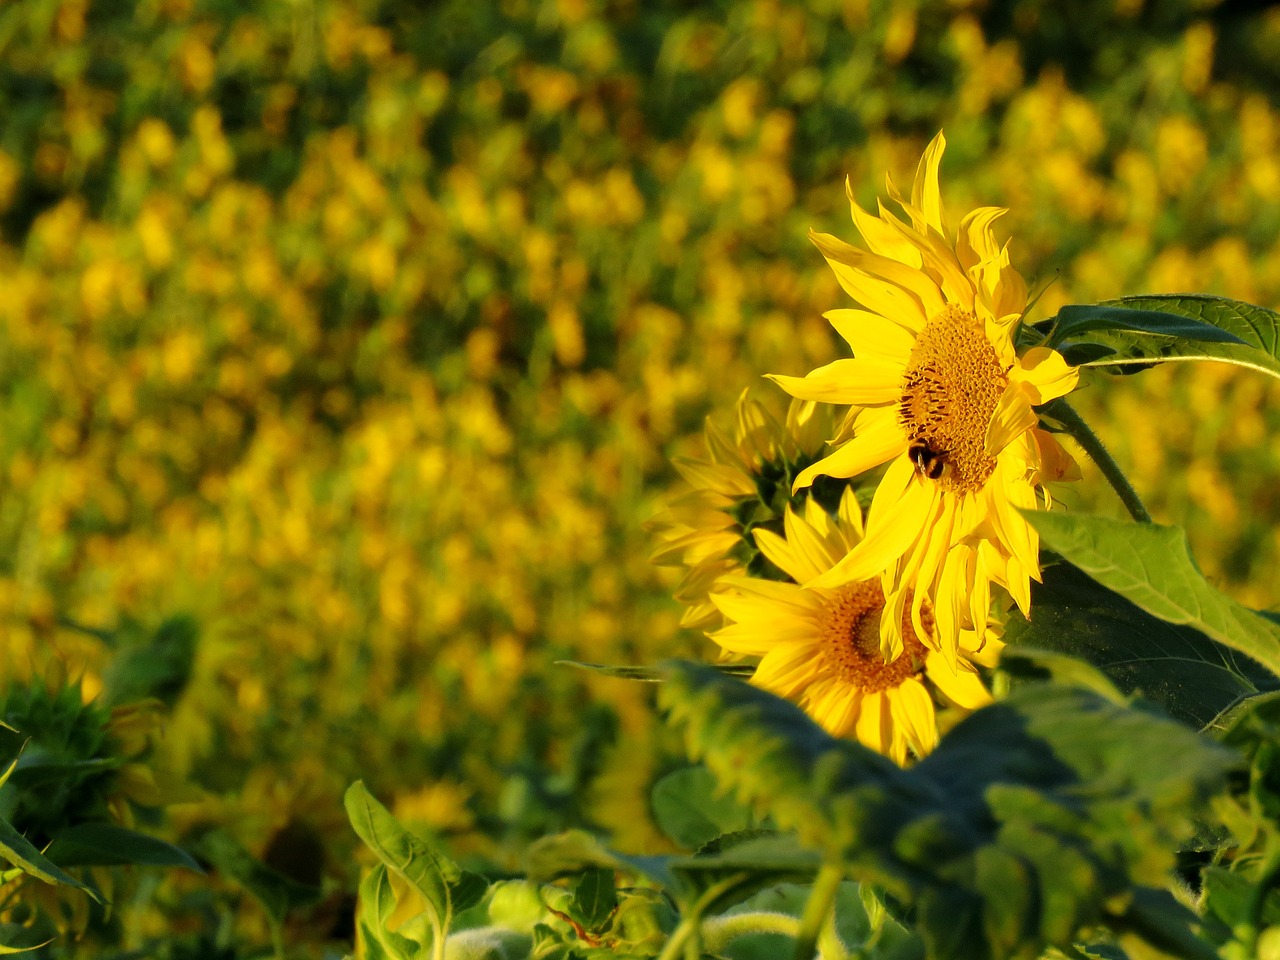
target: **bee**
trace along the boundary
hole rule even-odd
[[[908,455],[920,475],[934,481],[942,479],[950,474],[952,467],[948,452],[936,450],[928,444],[923,442],[915,442],[908,448]]]

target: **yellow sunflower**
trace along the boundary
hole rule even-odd
[[[835,425],[831,410],[810,402],[792,401],[781,423],[764,405],[743,393],[737,402],[732,433],[727,433],[708,418],[705,428],[706,458],[673,458],[674,465],[691,488],[673,499],[649,524],[663,542],[650,559],[661,565],[684,567],[686,571],[675,592],[675,599],[686,606],[681,626],[703,629],[720,623],[719,615],[709,596],[721,576],[738,573],[760,573],[766,562],[755,547],[752,531],[768,522],[780,526],[783,507],[792,500],[792,481],[806,467],[818,459]],[[824,495],[838,498],[839,489]],[[805,500],[809,490],[797,495]]]
[[[982,640],[974,630],[960,630],[954,665],[935,649],[932,608],[928,601],[921,603],[921,632],[900,612],[887,611],[880,581],[875,578],[828,587],[811,587],[861,541],[861,517],[853,491],[847,488],[834,518],[812,500],[805,503],[803,516],[788,508],[785,520],[785,538],[763,529],[755,534],[759,548],[796,582],[789,583],[738,576],[725,578],[726,591],[712,597],[731,624],[710,635],[725,651],[740,657],[761,657],[751,683],[797,703],[822,727],[837,737],[853,733],[861,742],[903,764],[910,754],[923,757],[938,743],[936,700],[970,711],[991,700],[973,664],[993,665],[1003,644],[989,631]],[[880,649],[881,619],[896,614],[903,639],[902,654],[888,661]]]
[[[1056,351],[1038,346],[1018,357],[1013,340],[1027,305],[1026,285],[1010,263],[1008,246],[996,243],[991,224],[1006,211],[986,206],[966,215],[953,235],[945,224],[937,173],[946,142],[939,132],[919,163],[909,203],[888,183],[889,193],[907,215],[907,223],[879,204],[879,217],[864,212],[850,197],[852,215],[868,249],[857,248],[827,234],[811,234],[842,286],[864,309],[836,309],[825,315],[855,354],[798,377],[772,376],[794,398],[850,405],[832,453],[800,473],[794,484],[800,489],[821,476],[849,478],[888,463],[869,510],[866,537],[814,585],[830,587],[879,575],[890,610],[910,612],[881,621],[882,650],[891,659],[908,647],[907,621],[920,637],[954,659],[963,628],[984,631],[994,583],[1006,588],[1025,615],[1030,607],[1030,579],[1039,579],[1038,536],[1017,510],[1051,502],[1045,483],[1080,477],[1073,459],[1039,423],[1035,407],[1074,389],[1079,375]],[[926,604],[933,610],[933,630],[924,629]]]

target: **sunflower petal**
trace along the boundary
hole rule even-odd
[[[939,167],[946,145],[945,138],[941,130],[928,145],[918,165],[912,191],[911,204],[921,211],[925,223],[939,234],[945,236],[944,217],[939,182]]]
[[[1011,382],[1025,383],[1031,389],[1032,403],[1038,405],[1068,394],[1078,385],[1079,369],[1068,364],[1059,352],[1045,347],[1033,347],[1023,356],[1018,366],[1011,369],[1009,374]]]
[[[902,556],[920,537],[920,517],[932,514],[935,495],[934,485],[915,482],[914,469],[904,455],[893,463],[878,488],[875,500],[882,501],[882,492],[898,490],[896,497],[892,492],[883,499],[884,506],[877,510],[877,503],[873,500],[866,537],[853,550],[822,576],[809,583],[805,587],[834,587],[850,582],[867,580]],[[900,485],[894,481],[901,479],[903,462],[910,468],[906,484]]]
[[[939,654],[928,654],[926,661],[926,674],[929,680],[942,692],[945,697],[960,707],[970,710],[977,709],[992,702],[992,698],[975,671],[965,663],[953,670]]]
[[[914,332],[894,320],[869,311],[850,308],[829,310],[823,315],[850,347],[855,357],[897,360],[904,368],[915,342]]]
[[[803,378],[776,374],[765,375],[790,394],[801,399],[840,404],[873,405],[890,403],[898,398],[904,369],[904,363],[880,359],[845,358],[815,369]]]
[[[1029,384],[1011,381],[1001,395],[988,426],[984,444],[984,454],[989,457],[996,457],[1016,438],[1037,426],[1039,419],[1032,406],[1034,402],[1034,388]]]

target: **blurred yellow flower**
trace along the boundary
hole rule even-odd
[[[837,360],[802,377],[773,376],[788,393],[802,399],[851,405],[838,439],[845,440],[834,453],[801,472],[794,484],[798,490],[823,475],[850,478],[889,462],[870,507],[866,538],[813,584],[827,589],[880,576],[890,615],[880,619],[882,652],[892,660],[908,649],[911,632],[900,615],[910,599],[910,622],[917,637],[955,661],[963,629],[985,630],[992,582],[1007,588],[1025,614],[1029,606],[1029,580],[1039,577],[1038,536],[1017,510],[1036,507],[1044,483],[1077,476],[1075,464],[1049,433],[1039,429],[1035,406],[1070,392],[1079,375],[1052,349],[1034,348],[1018,358],[1013,337],[1026,307],[1026,286],[990,229],[1003,210],[982,207],[966,215],[953,239],[945,226],[937,170],[946,143],[940,132],[919,164],[909,203],[889,184],[890,193],[911,219],[907,225],[881,205],[879,218],[868,215],[851,201],[852,214],[870,253],[825,234],[812,235],[845,290],[866,308],[834,310],[825,315],[853,350],[854,358]]]
[[[834,518],[813,500],[806,501],[803,518],[788,507],[785,520],[786,539],[764,529],[756,532],[756,544],[795,584],[737,575],[723,579],[728,589],[712,597],[731,624],[710,635],[722,648],[734,655],[761,658],[751,683],[798,703],[822,727],[837,737],[853,733],[860,742],[904,764],[911,754],[921,757],[937,746],[938,732],[935,698],[971,710],[991,702],[973,663],[992,665],[1002,644],[989,635],[983,640],[972,630],[961,631],[954,665],[935,649],[931,605],[923,601],[918,627],[900,611],[888,610],[879,580],[873,578],[828,588],[806,586],[821,577],[862,540],[862,519],[852,488],[846,488]],[[897,658],[887,659],[880,650],[881,621],[886,613],[898,619],[904,646]]]

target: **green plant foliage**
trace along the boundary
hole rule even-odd
[[[651,799],[654,816],[660,828],[681,847],[694,850],[722,835],[743,830],[753,826],[752,815],[723,790],[705,767],[697,766],[674,771],[655,784]]]
[[[208,862],[219,872],[236,882],[258,902],[273,923],[281,925],[291,910],[313,904],[320,898],[319,889],[302,884],[276,871],[250,854],[238,841],[223,830],[215,829],[206,832],[190,845],[194,853]]]
[[[427,913],[438,942],[443,938],[456,914],[479,901],[488,885],[484,878],[464,870],[430,846],[406,831],[368,791],[360,780],[347,790],[345,804],[353,829],[385,866],[408,882],[425,900]]]
[[[1179,294],[1129,297],[1102,302],[1095,307],[1069,307],[1066,321],[1054,330],[1050,340],[1058,342],[1087,333],[1084,342],[1098,344],[1113,352],[1103,359],[1089,357],[1091,365],[1123,372],[1134,364],[1173,360],[1216,360],[1246,367],[1280,377],[1280,314],[1264,307],[1215,296]],[[1216,338],[1203,328],[1207,325],[1222,332]],[[1182,330],[1174,318],[1181,318],[1191,326]]]
[[[1043,346],[1058,348],[1063,342],[1092,339],[1083,335],[1101,331],[1116,331],[1157,336],[1191,343],[1250,344],[1235,334],[1209,321],[1196,319],[1176,310],[1187,308],[1187,298],[1170,298],[1174,309],[1167,312],[1154,309],[1141,309],[1130,304],[1126,298],[1119,301],[1120,306],[1072,304],[1060,307],[1054,318],[1041,324],[1050,326]],[[1205,305],[1205,312],[1212,316],[1220,316],[1224,308],[1217,303],[1222,298],[1200,298],[1196,303]],[[1250,306],[1234,301],[1220,301],[1234,310]],[[1144,300],[1162,300],[1162,298],[1138,298]]]
[[[1135,524],[1103,517],[1078,514],[1028,512],[1024,514],[1040,534],[1043,544],[1107,587],[1154,616],[1173,624],[1190,626],[1218,642],[1251,657],[1276,676],[1280,676],[1280,625],[1232,600],[1206,583],[1191,557],[1185,534],[1181,529],[1153,524]]]
[[[661,700],[697,755],[745,801],[766,805],[779,823],[862,880],[879,883],[916,908],[917,924],[932,958],[1034,957],[1047,944],[1068,945],[1080,930],[1105,920],[1114,928],[1146,937],[1144,916],[1134,913],[1136,891],[1163,886],[1178,842],[1190,834],[1190,818],[1218,788],[1234,761],[1231,754],[1199,739],[1191,730],[1153,714],[1107,702],[1086,691],[1050,686],[1027,687],[963,720],[928,758],[905,772],[857,743],[831,739],[792,705],[701,666],[675,664]],[[1170,901],[1159,908],[1188,928],[1195,917]]]
[[[1011,617],[1004,632],[1013,658],[1026,658],[1029,650],[1052,651],[1093,664],[1125,693],[1136,693],[1161,706],[1170,716],[1197,727],[1204,727],[1235,701],[1276,686],[1278,680],[1255,662],[1191,626],[1176,624],[1156,617],[1065,562],[1049,562],[1043,572],[1043,582],[1033,585],[1031,618]]]
[[[62,866],[131,865],[165,867],[180,867],[202,873],[198,863],[183,849],[160,839],[111,823],[83,823],[64,828],[45,851],[50,860]]]
[[[618,900],[613,870],[596,868],[587,871],[580,876],[574,888],[573,898],[571,902],[571,914],[578,923],[588,930],[600,929],[610,918],[618,906]]]
[[[100,904],[106,903],[101,893],[90,885],[79,880],[67,873],[38,850],[7,821],[0,818],[0,856],[26,873],[47,883],[67,885],[81,891]]]

